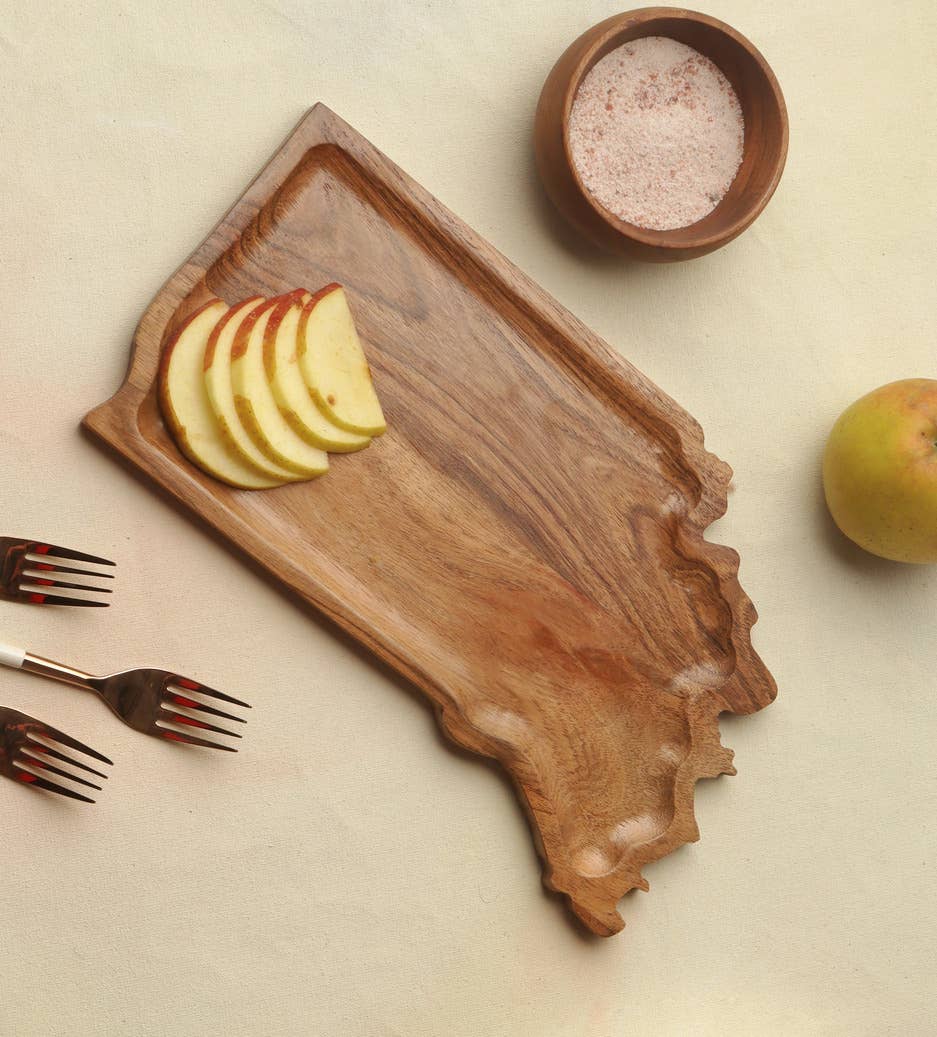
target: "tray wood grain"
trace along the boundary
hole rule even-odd
[[[704,449],[700,427],[690,416],[331,111],[318,104],[306,116],[242,197],[151,303],[136,330],[129,373],[117,395],[84,418],[89,430],[221,535],[423,690],[435,704],[443,730],[459,745],[499,761],[511,776],[530,817],[549,888],[567,897],[576,915],[596,934],[611,935],[624,925],[616,903],[631,888],[647,889],[641,867],[699,836],[693,812],[693,787],[698,778],[733,772],[731,752],[719,744],[718,713],[752,713],[775,698],[775,684],[750,644],[756,612],[738,583],[736,552],[704,541],[704,529],[725,511],[730,468]],[[324,479],[262,492],[235,491],[200,473],[174,447],[158,411],[154,382],[162,343],[181,318],[213,295],[231,303],[254,293],[270,295],[336,280],[346,285],[389,423],[389,432],[361,454],[335,457]]]

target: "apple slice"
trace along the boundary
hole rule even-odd
[[[297,333],[302,307],[312,298],[308,292],[298,290],[280,300],[267,322],[263,345],[263,361],[267,376],[279,409],[288,423],[301,437],[319,448],[335,452],[352,452],[369,445],[370,437],[347,431],[331,422],[315,403],[305,382],[298,362]]]
[[[252,310],[238,327],[231,350],[231,375],[235,405],[241,422],[261,450],[285,467],[311,479],[328,471],[328,456],[323,450],[309,443],[294,430],[280,411],[265,372],[263,350],[265,337],[271,317],[285,303],[289,307],[292,295],[274,299]]]
[[[297,350],[302,374],[319,407],[330,420],[343,429],[362,435],[379,435],[386,430],[386,423],[372,382],[370,369],[357,334],[344,290],[340,285],[333,283],[322,289],[305,304],[301,313],[297,338]]]
[[[231,377],[231,352],[234,340],[241,325],[252,312],[267,305],[266,300],[259,296],[250,298],[233,307],[221,317],[209,336],[204,352],[204,384],[222,435],[241,456],[244,461],[258,469],[269,478],[281,481],[297,481],[303,478],[301,474],[280,464],[258,447],[243,425],[237,411]]]
[[[211,333],[229,309],[220,299],[206,304],[192,314],[171,337],[163,352],[159,375],[159,400],[162,412],[180,450],[197,466],[213,477],[238,488],[259,489],[281,485],[282,480],[273,479],[245,461],[232,447],[222,434],[207,394],[202,373],[206,346]]]

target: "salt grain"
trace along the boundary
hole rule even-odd
[[[709,59],[687,45],[666,37],[645,37],[626,43],[607,54],[590,71],[578,89],[570,115],[569,139],[573,162],[585,187],[602,206],[620,219],[646,229],[667,230],[690,226],[711,212],[726,194],[741,165],[744,141],[744,120],[737,95],[721,70]]]

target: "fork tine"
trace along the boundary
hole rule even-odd
[[[157,732],[166,739],[230,752],[237,752],[237,749],[231,746],[199,738],[171,730],[159,727]]]
[[[83,561],[110,566],[117,565],[113,561],[96,556],[49,544],[36,542],[30,542],[26,551],[30,553],[55,556],[74,560]]]
[[[241,717],[233,715],[216,708],[175,693],[170,691],[170,700],[172,705],[178,706],[196,712],[203,712],[207,714],[241,723],[246,723],[245,719]]]
[[[58,785],[24,770],[17,770],[17,778],[21,781],[29,784],[33,787],[41,788],[74,799],[89,803],[94,803],[94,800],[70,789]]]
[[[56,742],[92,757],[103,763],[113,766],[113,761],[90,747],[48,725],[44,724],[33,729],[29,734],[31,740],[38,740],[33,736],[37,734],[42,737]]]
[[[26,600],[35,604],[50,604],[83,607],[109,607],[110,602],[104,601],[89,600],[42,593],[38,590],[34,591],[29,588],[20,586],[20,591],[26,595]]]
[[[194,727],[212,732],[241,739],[242,735],[192,717],[179,714],[169,713],[166,717],[162,718],[171,723]]]
[[[25,762],[27,766],[35,767],[44,770],[49,771],[76,783],[101,791],[102,787],[84,779],[52,764],[41,760],[34,757],[24,750]],[[23,762],[17,761],[17,766],[22,767]]]
[[[47,586],[60,588],[91,591],[96,593],[107,594],[113,593],[113,588],[109,587],[99,587],[91,585],[75,583],[58,580],[50,579],[44,576],[33,575],[28,571],[24,573],[24,578],[20,580],[20,585],[27,584],[31,584],[43,587]]]
[[[50,756],[77,768],[84,770],[101,778],[107,781],[108,775],[95,769],[64,754],[55,749],[34,740],[30,740],[28,751],[30,755],[37,753]]]
[[[239,706],[250,709],[250,705],[242,701],[209,687],[179,675],[173,675],[170,679],[170,683],[179,686],[181,689],[199,693],[211,698],[215,698]]]
[[[61,565],[52,564],[51,562],[32,562],[27,566],[35,571],[62,574],[84,575],[104,579],[115,579],[115,574],[107,572],[100,572]],[[31,560],[27,559],[28,564]]]

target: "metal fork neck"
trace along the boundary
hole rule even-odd
[[[22,669],[72,685],[93,691],[95,678],[91,675],[79,670],[61,663],[28,653],[27,652],[22,665]]]

